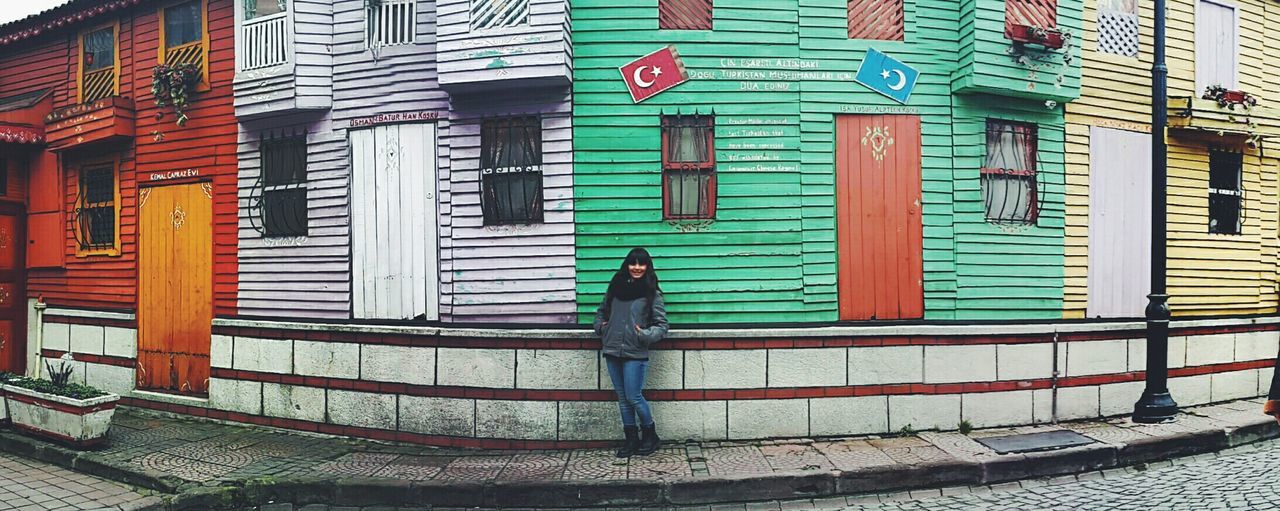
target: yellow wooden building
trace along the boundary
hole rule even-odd
[[[1273,0],[1169,0],[1167,39],[1169,126],[1168,136],[1168,284],[1174,316],[1230,315],[1277,311],[1277,257],[1277,166],[1280,150],[1280,76],[1280,2]],[[1068,318],[1142,317],[1149,289],[1150,185],[1150,102],[1153,20],[1152,3],[1133,0],[1086,0],[1084,13],[1082,97],[1067,105],[1066,260],[1064,315]],[[1204,98],[1207,90],[1220,85],[1222,101]]]

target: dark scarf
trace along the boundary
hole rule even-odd
[[[631,301],[643,297],[649,297],[651,293],[644,281],[633,280],[625,271],[618,271],[613,277],[610,283],[607,291],[610,296],[625,301]]]

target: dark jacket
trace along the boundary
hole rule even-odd
[[[612,298],[612,304],[601,303],[596,312],[594,323],[595,333],[602,338],[602,352],[606,355],[620,358],[637,359],[647,359],[649,347],[664,338],[668,330],[668,325],[663,298],[661,292],[655,292],[652,308],[648,306],[648,298],[643,297],[625,301],[619,298]],[[637,331],[635,326],[640,326],[641,330]]]

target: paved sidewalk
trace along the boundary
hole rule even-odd
[[[126,510],[140,509],[161,504],[161,499],[140,494],[123,485],[88,475],[78,473],[45,463],[0,454],[0,511],[75,510],[96,510],[103,509]]]
[[[269,503],[459,507],[640,507],[825,497],[964,485],[978,485],[1103,469],[1218,450],[1280,436],[1273,419],[1261,414],[1262,400],[1254,399],[1186,409],[1173,424],[1141,425],[1122,419],[975,431],[966,436],[957,432],[922,432],[915,436],[880,438],[800,439],[791,441],[672,443],[653,456],[619,460],[606,450],[527,451],[466,451],[308,435],[271,429],[163,416],[123,407],[117,411],[108,445],[103,450],[81,453],[9,432],[0,433],[0,449],[59,464],[84,472],[167,493],[167,508],[237,508]],[[1082,447],[1026,454],[998,455],[973,438],[1058,429],[1070,429],[1097,441]]]

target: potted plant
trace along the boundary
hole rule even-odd
[[[171,65],[161,65],[153,68],[153,81],[152,92],[155,98],[156,106],[162,108],[171,105],[177,117],[177,125],[184,126],[188,119],[185,111],[200,80],[200,69],[198,65],[187,63]],[[158,112],[157,118],[163,117],[163,112]]]
[[[74,369],[63,361],[57,369],[45,362],[50,380],[21,377],[11,378],[0,384],[4,394],[9,417],[13,426],[22,431],[67,443],[78,448],[87,448],[98,444],[105,440],[119,396],[84,385],[68,382]]]
[[[1020,24],[1013,24],[1008,27],[1007,34],[1008,38],[1014,42],[1026,44],[1037,44],[1050,49],[1059,49],[1063,47],[1065,43],[1065,39],[1063,33],[1059,30],[1051,28],[1038,27]]]
[[[17,377],[17,375],[4,371],[0,371],[0,427],[8,425],[9,421],[8,412],[8,408],[5,402],[5,392],[2,387],[3,383],[9,380]]]
[[[1256,98],[1244,91],[1227,89],[1220,85],[1209,85],[1201,99],[1214,100],[1219,106],[1234,110],[1236,105],[1243,105],[1247,107],[1251,107],[1256,106],[1258,102]]]

